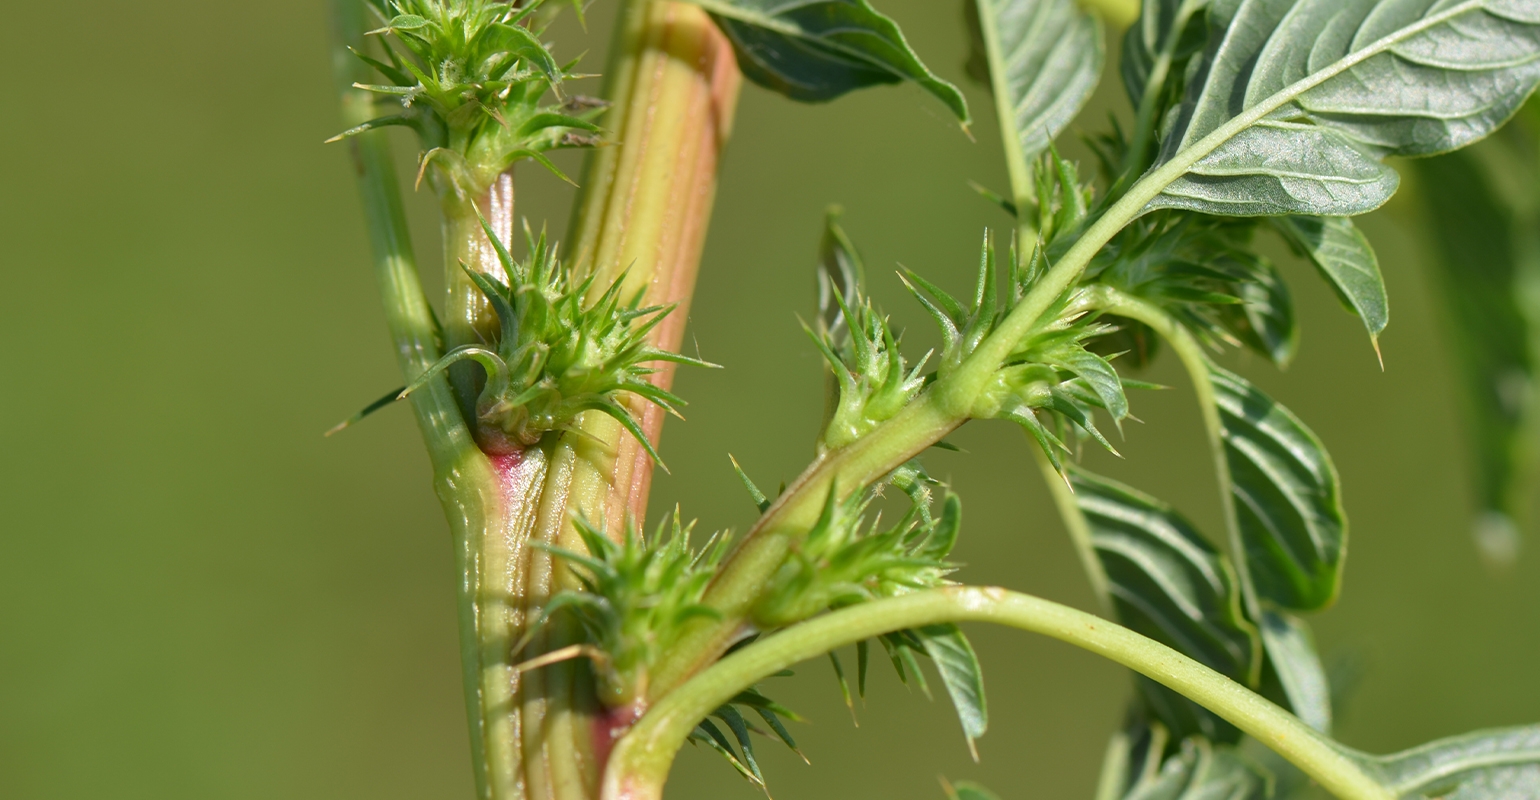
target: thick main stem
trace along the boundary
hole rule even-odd
[[[595,152],[584,175],[585,190],[575,208],[571,237],[577,270],[597,275],[593,290],[595,297],[617,279],[623,279],[624,297],[643,292],[644,305],[674,305],[674,309],[651,335],[654,346],[675,352],[681,344],[715,193],[717,164],[731,132],[741,78],[730,44],[704,12],[688,4],[653,0],[630,4],[622,17],[615,60],[613,138],[620,144]],[[640,521],[645,514],[652,464],[645,449],[608,416],[590,412],[581,423],[587,436],[572,438],[581,460],[575,465],[573,491],[589,518],[603,521],[617,534],[628,515]],[[633,399],[631,406],[648,437],[656,442],[662,427],[662,409]],[[651,380],[662,388],[670,387],[676,365],[662,362]]]
[[[594,299],[622,275],[627,299],[641,293],[643,305],[677,305],[673,313],[650,334],[655,347],[678,350],[714,195],[717,162],[728,137],[741,79],[729,44],[706,15],[693,6],[657,0],[634,0],[622,9],[606,91],[613,104],[606,138],[615,143],[591,154],[569,238],[577,275],[595,274]],[[604,525],[617,537],[628,516],[641,521],[652,470],[646,451],[609,417],[591,412],[580,419],[581,433],[568,433],[537,448],[545,468],[520,506],[528,512],[527,540],[584,552],[571,521],[576,515]],[[595,702],[591,676],[583,665],[570,662],[526,673],[510,699],[510,713],[520,723],[511,747],[521,760],[525,797],[577,799],[593,797],[613,729],[630,719],[614,719]],[[531,620],[551,593],[576,586],[572,577],[543,549],[527,548],[520,557],[521,593],[512,600],[522,620]],[[526,659],[569,643],[567,632],[547,628],[515,660]],[[661,431],[662,415],[656,407],[632,400],[631,409],[654,442]],[[650,378],[665,389],[672,380],[673,364],[667,364]]]
[[[812,619],[729,655],[662,700],[619,742],[605,774],[602,800],[658,800],[674,756],[698,721],[744,689],[781,670],[834,649],[889,632],[948,622],[991,622],[1053,637],[1118,662],[1200,703],[1294,763],[1334,795],[1345,800],[1392,800],[1393,796],[1348,756],[1285,710],[1213,670],[1168,647],[1099,617],[1040,598],[991,587],[945,587],[857,605]]]

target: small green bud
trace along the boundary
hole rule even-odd
[[[582,591],[562,591],[549,600],[532,632],[562,610],[576,618],[585,632],[590,647],[582,652],[593,660],[600,682],[601,700],[611,709],[626,706],[645,696],[652,666],[675,642],[687,623],[697,617],[715,617],[717,613],[699,602],[726,549],[727,537],[715,534],[699,552],[689,544],[694,523],[683,525],[677,507],[671,520],[660,525],[653,537],[643,537],[634,525],[627,525],[622,543],[612,542],[602,531],[580,520],[575,526],[589,553],[581,554],[554,547],[545,548],[568,562],[584,587]]]
[[[865,512],[875,493],[866,491],[840,501],[832,487],[816,524],[794,546],[790,555],[772,578],[752,614],[757,625],[767,628],[786,626],[833,608],[941,585],[956,566],[945,561],[956,541],[960,520],[960,503],[955,495],[947,494],[940,518],[930,518],[928,505],[916,501],[907,515],[891,528],[879,529],[880,519],[867,524]],[[918,493],[910,496],[928,499],[928,494]]]
[[[401,109],[339,134],[335,140],[380,127],[398,125],[414,128],[422,142],[421,174],[430,175],[444,202],[463,206],[486,191],[496,177],[522,159],[534,160],[567,180],[543,154],[554,149],[596,146],[599,129],[591,121],[605,106],[585,98],[561,99],[563,82],[578,76],[557,62],[539,36],[537,14],[545,0],[516,4],[494,0],[369,0],[383,26],[375,31],[384,61],[362,53],[355,54],[375,69],[387,83],[357,85],[399,105]],[[541,102],[548,92],[556,93],[558,104]]]

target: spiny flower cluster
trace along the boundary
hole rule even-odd
[[[1049,426],[1056,419],[1074,427],[1115,453],[1115,449],[1094,424],[1094,409],[1102,409],[1117,423],[1128,415],[1125,384],[1108,360],[1086,348],[1088,344],[1117,330],[1114,326],[1098,322],[1084,302],[1084,290],[1072,289],[1055,301],[1040,317],[1040,322],[1025,334],[974,402],[974,418],[1005,418],[1021,424],[1044,450],[1055,467],[1062,469],[1059,452],[1070,452],[1062,436]],[[973,302],[966,305],[914,273],[906,273],[906,284],[942,330],[943,346],[940,372],[943,378],[971,355],[1022,297],[1041,273],[1044,247],[1038,246],[1031,262],[1021,263],[1012,252],[1011,304],[996,303],[996,253],[986,232]],[[1040,418],[1039,412],[1051,415],[1047,424]]]
[[[828,212],[818,273],[819,312],[816,329],[803,325],[828,363],[834,379],[824,433],[819,443],[819,452],[836,449],[860,438],[874,427],[897,414],[925,384],[920,372],[930,355],[909,369],[887,318],[876,311],[864,292],[862,267],[859,255],[838,223],[839,208]]]
[[[806,536],[795,544],[790,555],[769,582],[753,612],[754,621],[763,628],[787,626],[830,609],[944,584],[946,576],[956,568],[946,560],[955,543],[960,525],[960,500],[948,493],[939,517],[928,519],[928,510],[916,503],[896,525],[882,530],[880,514],[868,524],[865,511],[876,494],[864,491],[841,501],[832,486],[819,518]]]
[[[544,1],[536,0],[520,5],[494,0],[369,0],[385,25],[372,33],[380,36],[385,61],[357,53],[389,82],[356,86],[400,102],[401,112],[372,120],[339,135],[334,140],[383,126],[400,125],[414,128],[423,142],[422,168],[431,171],[442,196],[463,202],[485,190],[497,176],[520,159],[532,159],[556,171],[543,153],[558,148],[596,145],[598,128],[591,121],[601,104],[582,97],[551,105],[540,102],[549,89],[559,94],[563,81],[578,76],[557,62],[532,26]]]
[[[656,462],[659,458],[631,411],[621,402],[621,393],[634,394],[676,415],[685,402],[646,378],[657,370],[645,364],[663,361],[711,367],[709,363],[651,346],[647,335],[672,310],[672,306],[639,307],[640,293],[628,303],[621,300],[622,275],[592,304],[584,302],[595,282],[594,276],[575,282],[570,267],[559,259],[556,245],[526,232],[531,255],[522,263],[515,262],[484,219],[482,226],[510,282],[465,269],[497,314],[501,330],[495,351],[479,345],[464,345],[445,355],[401,394],[410,394],[448,366],[462,360],[474,360],[485,368],[488,380],[476,403],[478,439],[488,452],[505,452],[535,445],[548,431],[565,430],[578,414],[592,409],[614,418],[643,445]]]
[[[671,521],[661,524],[651,540],[644,538],[635,525],[628,525],[622,542],[612,542],[601,530],[579,520],[575,527],[589,553],[583,554],[553,547],[547,549],[569,562],[584,591],[564,591],[551,598],[544,608],[541,623],[565,609],[580,623],[592,648],[588,653],[600,678],[601,698],[608,707],[623,707],[645,696],[650,669],[675,640],[687,621],[697,617],[713,617],[717,614],[699,601],[726,549],[727,538],[719,534],[712,537],[699,552],[691,548],[690,539],[694,523],[682,525],[677,507]]]

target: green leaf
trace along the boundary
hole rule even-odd
[[[895,22],[875,10],[866,0],[689,0],[709,11],[733,44],[743,73],[757,84],[804,102],[827,101],[861,87],[912,81],[943,102],[964,126],[971,122],[965,100],[958,88],[929,71],[909,46]]]
[[[1309,259],[1334,289],[1342,301],[1361,318],[1378,353],[1378,336],[1388,324],[1388,298],[1375,253],[1365,237],[1348,217],[1289,216],[1273,218],[1273,224],[1296,251]]]
[[[1085,11],[1075,0],[977,0],[977,16],[984,43],[985,61],[996,100],[1003,138],[1015,146],[1007,158],[1029,165],[1075,117],[1097,87],[1105,59],[1104,35],[1101,20]]]
[[[1394,191],[1400,178],[1380,160],[1389,155],[1425,155],[1457,149],[1488,134],[1514,113],[1540,79],[1540,3],[1535,0],[1440,0],[1431,4],[1380,0],[1224,0],[1209,7],[1215,32],[1163,142],[1155,172],[1173,178],[1148,205],[1241,216],[1300,214],[1346,216],[1378,208]]]
[[[1475,732],[1433,742],[1392,756],[1380,757],[1358,755],[1360,759],[1379,769],[1382,780],[1398,798],[1437,798],[1441,800],[1500,800],[1540,797],[1540,725]]]
[[[1534,357],[1529,344],[1534,334],[1519,302],[1520,255],[1515,246],[1516,222],[1511,211],[1496,196],[1474,157],[1463,153],[1416,163],[1419,176],[1429,189],[1425,194],[1436,251],[1431,265],[1440,291],[1435,293],[1443,308],[1460,380],[1459,389],[1468,427],[1481,512],[1475,532],[1485,556],[1500,563],[1513,559],[1519,541],[1512,518],[1529,499],[1525,490],[1527,467],[1525,432],[1536,380]]]
[[[1337,595],[1347,536],[1347,521],[1341,505],[1338,475],[1328,454],[1316,436],[1291,412],[1236,375],[1211,364],[1210,377],[1219,412],[1236,527],[1245,552],[1246,568],[1257,596],[1289,610],[1315,610],[1329,605]]]
[[[1332,718],[1330,689],[1324,668],[1316,651],[1312,637],[1304,622],[1290,615],[1267,611],[1263,615],[1260,627],[1263,643],[1268,660],[1278,677],[1293,712],[1309,726],[1323,733],[1330,734]]]
[[[1132,730],[1117,734],[1109,746],[1096,800],[1262,800],[1274,797],[1274,781],[1265,768],[1243,755],[1238,748],[1214,743],[1202,737],[1189,737],[1173,749],[1167,731],[1159,725],[1135,724]]]
[[[1295,353],[1298,340],[1298,329],[1295,323],[1291,296],[1286,283],[1273,264],[1260,256],[1236,250],[1226,254],[1224,258],[1247,277],[1234,283],[1234,290],[1242,302],[1238,304],[1219,305],[1217,313],[1224,326],[1248,347],[1266,357],[1279,367],[1286,367]]]
[[[966,637],[956,624],[939,624],[916,629],[915,634],[934,663],[957,713],[974,760],[978,760],[975,740],[986,732],[988,722],[985,695],[981,669],[976,655]]]
[[[1230,564],[1186,519],[1168,505],[1124,485],[1071,466],[1068,473],[1077,503],[1091,533],[1091,542],[1107,576],[1116,616],[1122,624],[1193,658],[1244,685],[1256,686],[1260,672],[1260,646],[1256,629],[1243,616],[1240,590]],[[1179,736],[1198,733],[1231,742],[1240,736],[1235,729],[1202,708],[1157,683],[1140,678],[1141,693],[1158,717]]]

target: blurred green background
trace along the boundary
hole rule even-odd
[[[0,198],[0,329],[8,342],[0,405],[0,798],[471,798],[458,678],[450,551],[414,426],[398,407],[333,440],[319,433],[398,381],[382,326],[345,150],[320,144],[337,129],[324,4],[291,0],[246,4],[90,1],[8,7]],[[1353,526],[1350,568],[1340,605],[1314,619],[1324,652],[1356,664],[1362,679],[1338,731],[1347,744],[1379,752],[1474,728],[1540,720],[1540,552],[1500,576],[1483,570],[1469,537],[1467,475],[1446,355],[1430,303],[1417,205],[1405,197],[1363,221],[1380,253],[1395,308],[1381,373],[1360,328],[1306,266],[1287,261],[1305,331],[1300,358],[1286,376],[1254,358],[1232,361],[1321,434],[1340,465]],[[679,503],[706,528],[748,525],[753,511],[727,466],[731,451],[763,485],[793,477],[810,456],[821,403],[819,362],[793,317],[812,305],[811,265],[824,206],[844,203],[848,230],[865,252],[877,295],[920,343],[930,335],[888,270],[899,261],[955,289],[966,288],[983,228],[1006,221],[964,184],[1005,185],[989,99],[971,86],[975,141],[961,134],[938,104],[910,87],[866,91],[825,106],[799,106],[746,86],[690,324],[703,355],[728,369],[684,372],[677,388],[692,402],[688,423],[670,423],[662,446],[675,474],[658,480],[654,514]],[[936,776],[983,781],[1010,797],[1088,797],[1106,738],[1119,720],[1131,684],[1123,670],[1066,646],[1015,632],[975,629],[991,696],[992,728],[971,764],[950,707],[905,690],[882,668],[853,729],[825,663],[808,664],[773,690],[812,721],[794,731],[814,764],[762,747],[778,798],[940,798]],[[955,437],[968,453],[934,455],[931,471],[953,480],[966,501],[962,580],[1007,585],[1087,608],[1092,600],[1017,430],[976,422]],[[1188,390],[1138,394],[1121,464],[1093,455],[1093,465],[1174,502],[1211,532],[1220,529],[1214,486]],[[920,52],[942,74],[963,83],[964,35],[956,0],[885,0]],[[669,796],[752,799],[757,792],[705,752],[684,753]],[[548,176],[525,171],[520,212],[563,228],[570,191]],[[610,0],[600,0],[589,34],[563,26],[558,53],[603,50]],[[437,271],[432,199],[412,198],[424,271]],[[1093,131],[1124,102],[1112,84],[1079,124]],[[1164,358],[1151,379],[1180,387],[1185,381]]]

